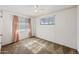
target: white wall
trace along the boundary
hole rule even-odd
[[[0,34],[2,34],[2,18],[0,16]]]
[[[40,17],[36,19],[36,36],[50,41],[60,44],[70,47],[76,49],[76,8],[73,8],[65,10],[59,12],[53,13],[49,15],[45,15]],[[55,20],[55,25],[40,25],[40,18],[48,16],[53,16],[56,15]]]
[[[35,18],[31,18],[31,22],[32,30],[32,36],[35,36],[36,32],[36,22]]]
[[[2,34],[2,18],[0,16],[0,34]],[[1,44],[2,36],[0,36],[0,52],[1,50]]]
[[[77,48],[79,54],[79,6],[77,6],[77,32],[78,30],[77,35]]]
[[[2,32],[2,18],[1,15],[2,17],[2,12],[0,10],[0,35]]]
[[[2,34],[3,34],[2,41],[2,45],[8,44],[12,42],[12,16],[7,13],[8,12],[3,12],[3,23]]]

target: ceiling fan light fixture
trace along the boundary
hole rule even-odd
[[[34,12],[37,13],[38,12],[37,8],[38,10],[38,5],[34,5],[34,10],[35,8]]]
[[[35,10],[37,7],[38,9],[38,5],[34,5]]]

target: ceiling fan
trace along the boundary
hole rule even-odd
[[[38,5],[34,5],[34,10],[35,8],[34,12],[37,13],[39,10],[42,11],[46,9],[41,9],[40,7],[40,10]]]

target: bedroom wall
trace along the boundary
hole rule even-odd
[[[2,18],[0,17],[0,51],[1,51],[1,40],[2,40]],[[1,15],[0,15],[1,16]]]
[[[77,48],[79,54],[79,6],[77,6]]]
[[[74,8],[72,8],[64,10],[58,12],[52,13],[48,15],[41,16],[37,18],[36,19],[36,36],[40,38],[45,39],[49,41],[51,41],[62,45],[70,47],[76,49],[77,48],[76,45],[76,38],[77,40],[76,35],[77,37],[76,28],[76,7]],[[53,16],[56,15],[55,18],[55,25],[40,25],[40,19],[44,17]]]
[[[2,18],[0,16],[0,35],[2,31]]]
[[[36,32],[36,22],[35,18],[31,18],[31,22],[32,30],[32,36],[35,36]]]
[[[12,16],[7,13],[8,12],[3,11],[3,23],[2,34],[3,34],[2,41],[2,45],[4,45],[8,44],[12,42]]]

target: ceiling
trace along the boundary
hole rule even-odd
[[[34,17],[37,16],[49,13],[57,11],[68,8],[74,7],[74,5],[0,5],[0,10],[7,10],[8,11],[20,13],[26,15]]]

